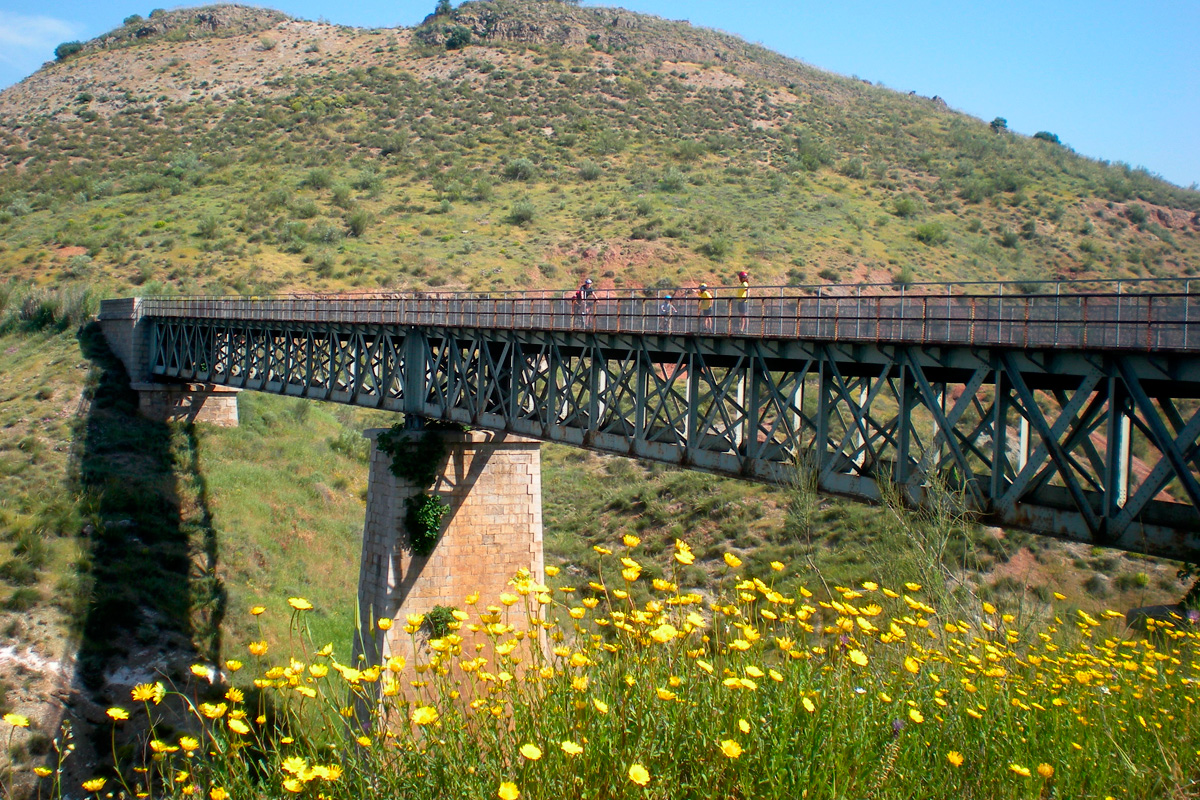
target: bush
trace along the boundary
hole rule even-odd
[[[1002,133],[1007,132],[1008,128],[1006,119],[1002,117],[996,117],[990,124],[991,130],[995,133]]]
[[[731,240],[726,236],[722,234],[718,234],[708,242],[702,245],[700,249],[703,254],[714,260],[721,261],[732,252],[733,244]]]
[[[129,26],[132,25],[136,25],[142,22],[143,18],[138,14],[133,14],[123,19],[123,25]]]
[[[1057,135],[1047,131],[1039,131],[1033,135],[1033,138],[1037,140],[1045,141],[1052,144],[1060,145],[1061,141]]]
[[[672,166],[665,171],[659,182],[659,187],[662,191],[669,192],[677,192],[683,189],[685,185],[685,178],[682,172],[677,168]]]
[[[314,189],[324,189],[329,188],[332,184],[333,178],[329,170],[321,168],[317,168],[309,171],[303,182],[306,185]]]
[[[523,225],[531,221],[535,217],[536,210],[533,204],[527,200],[522,200],[515,203],[512,207],[510,212],[509,219],[513,224]]]
[[[54,50],[56,60],[62,62],[71,56],[76,54],[83,49],[83,43],[78,41],[60,43]]]
[[[527,181],[531,179],[535,176],[537,170],[535,165],[527,158],[517,158],[507,164],[504,173],[508,179],[513,180]]]
[[[864,164],[860,158],[855,157],[842,162],[837,166],[837,171],[844,176],[854,179],[861,179],[865,177],[866,171]]]
[[[216,216],[211,214],[203,217],[197,224],[197,234],[201,237],[207,239],[215,238],[220,228],[220,221]]]
[[[347,219],[347,223],[351,236],[360,238],[373,221],[373,217],[369,212],[360,209],[351,213]]]
[[[831,267],[824,267],[817,273],[819,278],[828,282],[838,282],[840,275],[837,270]]]
[[[1143,225],[1147,219],[1147,213],[1145,208],[1136,204],[1129,204],[1125,210],[1125,215],[1134,225]]]
[[[1005,227],[1001,229],[998,235],[998,241],[1001,246],[1007,248],[1015,248],[1019,241],[1019,235]]]
[[[943,244],[949,239],[949,235],[940,222],[928,222],[917,227],[914,232],[914,235],[917,240],[927,245],[933,246]]]
[[[908,286],[914,283],[916,279],[916,273],[910,265],[905,265],[893,273],[892,280],[893,284],[897,286]]]
[[[893,213],[897,216],[903,218],[908,218],[916,215],[919,210],[919,205],[913,198],[905,196],[896,199],[893,203]]]
[[[599,164],[589,160],[581,163],[578,168],[578,173],[581,179],[588,181],[596,180],[602,173],[602,169]]]
[[[445,45],[447,50],[454,50],[461,49],[469,45],[472,39],[470,30],[464,26],[460,25],[455,25],[450,28],[447,34]]]

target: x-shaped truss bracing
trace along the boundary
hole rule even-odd
[[[873,501],[890,485],[919,505],[934,491],[954,491],[985,521],[1191,561],[1200,555],[1200,367],[1184,355],[1076,352],[691,336],[212,319],[152,319],[151,370],[154,375],[391,410],[744,478],[784,483],[794,480],[798,469],[814,470],[819,489]]]

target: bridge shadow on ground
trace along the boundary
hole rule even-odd
[[[72,720],[79,749],[73,758],[83,768],[98,769],[111,762],[112,730],[102,711],[111,705],[131,707],[129,688],[138,683],[159,681],[181,689],[188,683],[189,666],[198,659],[216,660],[220,653],[220,632],[227,596],[216,572],[218,549],[193,429],[189,425],[157,423],[139,416],[137,396],[120,361],[111,352],[97,323],[82,328],[77,336],[81,352],[91,365],[84,412],[76,423],[73,477],[77,492],[86,499],[93,512],[81,535],[83,551],[80,573],[86,577],[77,606],[79,643],[75,682],[80,695],[65,715]]]

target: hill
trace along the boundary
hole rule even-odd
[[[1200,196],[1138,170],[1081,158],[1054,138],[1024,138],[947,108],[940,100],[908,95],[820,71],[723,34],[633,13],[546,1],[469,2],[412,30],[358,30],[237,7],[212,7],[125,25],[0,94],[0,272],[12,279],[46,282],[105,279],[123,287],[210,293],[369,289],[562,287],[586,273],[613,287],[718,282],[737,268],[750,268],[757,284],[880,281],[1181,276],[1200,268]]]
[[[1200,197],[1138,170],[1086,160],[1051,140],[1020,137],[925,99],[821,72],[730,36],[644,15],[551,2],[469,2],[414,29],[357,30],[234,5],[178,10],[127,22],[0,94],[0,367],[7,389],[0,403],[0,607],[0,708],[33,716],[36,730],[14,740],[13,763],[46,763],[60,718],[75,721],[82,777],[111,747],[104,708],[127,697],[128,683],[158,675],[186,681],[190,662],[219,659],[254,635],[273,645],[287,640],[285,596],[303,593],[328,610],[351,605],[365,478],[361,430],[391,423],[390,415],[244,394],[240,430],[156,426],[136,418],[123,375],[86,323],[98,294],[565,287],[587,273],[606,286],[684,286],[750,267],[756,283],[1192,275],[1200,264]],[[881,576],[943,580],[950,595],[1017,598],[1032,616],[1047,614],[1057,589],[1083,609],[1124,608],[1177,598],[1184,591],[1171,564],[1042,539],[548,447],[544,479],[548,557],[586,580],[599,568],[594,549],[629,532],[668,561],[671,540],[686,533],[698,554],[685,579],[703,592],[730,548],[763,576],[776,558],[796,566],[794,575],[848,585]],[[349,620],[323,610],[312,618],[315,635],[345,645]],[[260,602],[274,613],[258,619],[244,612]]]

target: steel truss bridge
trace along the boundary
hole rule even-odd
[[[756,290],[744,314],[735,301],[720,298],[711,315],[700,315],[695,294],[673,300],[674,314],[648,292],[607,292],[588,302],[547,293],[335,297],[142,299],[134,304],[147,341],[148,372],[158,380],[179,379],[403,412],[413,418],[447,421],[743,478],[786,483],[802,468],[822,491],[873,501],[892,486],[920,505],[933,487],[950,487],[982,521],[1178,559],[1200,561],[1200,331],[1191,292],[1156,284],[1128,285],[1081,294],[1065,283],[1053,295],[996,291],[996,287],[889,287]]]

